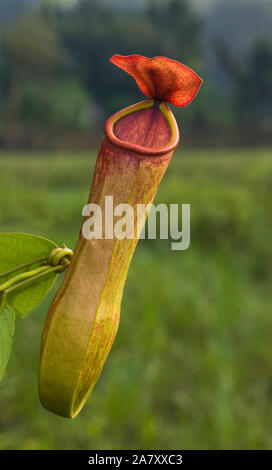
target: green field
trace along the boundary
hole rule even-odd
[[[271,149],[227,151],[186,151],[175,154],[154,202],[191,203],[191,246],[186,252],[172,252],[167,240],[140,241],[133,259],[124,294],[119,332],[101,377],[84,409],[74,421],[55,416],[42,408],[38,399],[37,380],[41,334],[45,316],[53,294],[26,320],[18,322],[13,350],[7,373],[0,385],[0,449],[172,449],[176,448],[193,449],[265,449],[272,448],[272,231],[272,199],[271,195],[272,165]],[[86,153],[74,154],[24,154],[2,153],[0,157],[0,231],[18,231],[39,234],[74,247],[81,223],[81,210],[87,199],[95,157]]]

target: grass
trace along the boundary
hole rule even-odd
[[[140,241],[133,259],[124,294],[119,332],[101,377],[85,407],[77,419],[69,420],[55,416],[40,407],[37,391],[37,380],[41,334],[46,313],[53,294],[28,319],[17,323],[14,347],[6,376],[0,384],[0,449],[178,449],[271,449],[272,389],[271,317],[272,305],[271,287],[272,283],[272,203],[271,192],[272,166],[271,149],[229,151],[191,151],[176,153],[161,185],[155,203],[191,203],[191,246],[185,253],[170,251],[170,240]],[[59,243],[74,247],[81,223],[81,210],[87,199],[95,155],[84,154],[38,154],[0,154],[0,230],[29,232],[47,236]]]

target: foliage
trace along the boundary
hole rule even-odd
[[[167,2],[161,2],[152,1],[148,4],[147,13],[149,20],[155,27],[157,31],[162,33],[157,38],[157,44],[158,54],[163,56],[172,57],[182,62],[187,63],[194,61],[198,54],[200,43],[200,34],[202,27],[202,20],[194,11],[186,0],[170,0]]]
[[[257,130],[267,127],[266,131],[269,132],[272,127],[271,117],[272,109],[272,94],[271,90],[272,68],[272,46],[267,40],[259,39],[253,48],[249,57],[247,64],[243,66],[239,64],[228,50],[225,44],[219,41],[217,44],[217,52],[223,64],[231,76],[234,84],[235,92],[235,99],[234,106],[236,110],[236,115],[242,123],[241,125]]]
[[[10,24],[4,26],[1,31],[2,51],[2,66],[4,74],[4,79],[2,83],[2,97],[3,101],[2,126],[4,133],[4,139],[6,144],[12,143],[14,139],[19,138],[22,131],[23,120],[22,109],[23,87],[26,80],[35,80],[40,88],[45,86],[52,77],[53,72],[57,65],[63,58],[57,43],[57,37],[53,28],[39,15],[31,15],[23,17],[20,17]]]
[[[13,277],[30,271],[41,265],[40,260],[46,261],[51,251],[58,247],[55,243],[45,238],[29,234],[19,233],[0,233],[0,283],[1,285],[12,279]],[[23,318],[37,308],[55,283],[57,277],[57,273],[52,273],[41,280],[35,281],[26,287],[18,289],[8,295],[7,300],[14,310],[16,314],[17,318]],[[15,272],[4,276],[1,274],[20,266],[24,266]],[[24,265],[30,263],[34,263],[26,268]]]
[[[0,312],[0,380],[1,380],[6,368],[10,354],[11,350],[13,337],[15,329],[15,313],[12,307],[7,303],[4,308]]]
[[[56,244],[45,238],[23,233],[6,233],[0,233],[0,350],[0,381],[6,368],[11,350],[12,341],[15,325],[15,320],[22,319],[31,313],[42,301],[46,296],[56,281],[57,274],[65,270],[65,265],[67,268],[72,251],[66,248],[58,248]]]
[[[251,53],[249,65],[243,72],[238,81],[236,93],[237,99],[237,104],[239,115],[250,123],[252,127],[257,126],[259,127],[268,125],[270,127],[266,130],[272,130],[272,123],[271,119],[272,111],[272,91],[271,87],[272,77],[272,44],[265,40],[259,40]]]
[[[2,40],[4,52],[9,58],[11,63],[16,70],[22,70],[31,76],[51,70],[56,64],[60,56],[60,50],[58,50],[56,34],[54,30],[39,16],[28,15],[18,19],[9,25],[4,27],[2,31]]]
[[[53,85],[46,86],[36,82],[28,80],[24,84],[22,94],[22,109],[21,113],[22,119],[28,125],[37,127],[37,125],[48,132],[65,132],[69,131],[73,132],[88,129],[90,125],[89,123],[90,117],[88,114],[90,103],[90,99],[87,93],[77,80],[69,78],[54,81]]]

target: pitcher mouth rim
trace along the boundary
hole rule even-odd
[[[107,119],[104,128],[104,132],[109,141],[114,145],[122,149],[134,152],[143,156],[157,157],[172,152],[177,146],[179,142],[179,130],[175,119],[171,111],[165,102],[159,102],[158,107],[166,119],[170,129],[170,138],[166,145],[159,148],[152,148],[139,145],[124,141],[118,138],[114,133],[114,126],[120,119],[134,112],[151,108],[155,105],[155,99],[148,99],[123,109],[117,112]]]

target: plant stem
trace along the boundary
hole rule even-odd
[[[47,270],[48,266],[49,265],[44,265],[46,266],[41,266],[38,268],[37,269],[28,271],[24,273],[22,273],[10,279],[1,285],[0,286],[0,292],[3,291],[7,290],[10,287],[25,279],[32,278],[38,274],[42,272]]]
[[[23,274],[27,274],[32,273],[32,276],[27,278],[21,278],[20,282],[14,283],[9,286],[5,287],[5,289],[4,290],[2,286],[0,286],[0,312],[3,307],[4,307],[6,298],[7,295],[13,291],[30,283],[44,276],[55,272],[59,273],[65,270],[69,263],[65,264],[53,267],[51,266],[46,266],[40,267],[44,269],[43,270],[39,269],[35,270],[37,274],[33,274],[34,270]],[[14,280],[14,278],[10,280]],[[18,275],[17,278],[19,277]]]
[[[10,274],[12,273],[20,270],[30,266],[34,264],[35,264],[47,261],[47,258],[43,258],[41,259],[40,259],[24,264],[10,270],[3,273],[0,273],[0,278]]]

